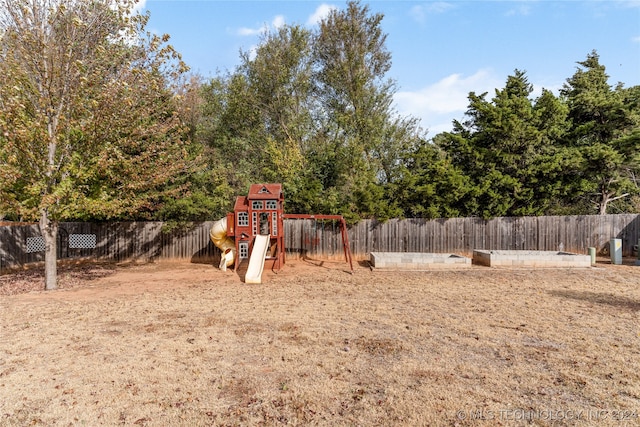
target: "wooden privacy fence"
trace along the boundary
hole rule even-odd
[[[607,253],[610,239],[615,238],[622,239],[624,256],[635,256],[634,248],[640,237],[640,214],[635,214],[607,215],[518,217],[503,217],[486,220],[478,218],[458,218],[433,220],[415,219],[391,220],[384,223],[373,221],[363,221],[349,231],[353,254],[359,254],[378,251],[403,252],[425,252],[471,254],[474,249],[497,250],[525,250],[566,251],[586,254],[589,247],[595,247],[599,253]]]
[[[586,254],[588,247],[595,247],[601,253],[606,252],[611,238],[622,238],[624,256],[634,256],[640,233],[640,214],[620,214],[622,215],[584,216],[508,217],[485,220],[477,218],[458,218],[433,220],[417,219],[392,220],[382,223],[372,220],[362,221],[349,229],[349,239],[353,256],[357,259],[367,259],[370,252],[424,252],[470,254],[475,249],[500,250],[561,250]],[[199,222],[186,229],[163,232],[161,222],[78,223],[66,222],[61,224],[58,239],[58,256],[60,260],[83,258],[108,261],[143,261],[187,259],[193,262],[219,262],[220,253],[209,239],[209,231],[214,222]],[[288,256],[336,259],[343,259],[342,243],[338,224],[333,221],[299,220],[285,220],[285,245]],[[0,226],[0,270],[16,267],[44,260],[42,240],[38,225]]]

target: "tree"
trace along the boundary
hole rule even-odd
[[[138,217],[151,216],[166,190],[178,193],[183,188],[167,185],[190,166],[185,162],[182,141],[186,133],[177,113],[172,84],[186,69],[176,52],[167,44],[168,36],[159,37],[143,32],[149,16],[131,15],[132,0],[0,0],[0,192],[3,204],[22,219],[38,220],[45,243],[45,289],[56,288],[56,245],[58,222],[65,219],[108,218],[128,215]]]
[[[211,148],[216,164],[225,165],[233,188],[244,192],[251,182],[262,180],[282,182],[287,195],[287,210],[292,212],[341,213],[351,221],[366,217],[388,218],[401,213],[390,196],[393,182],[400,178],[403,155],[419,143],[420,133],[415,119],[398,117],[391,107],[394,83],[383,78],[390,66],[390,55],[384,45],[386,37],[379,26],[383,15],[371,15],[368,8],[352,1],[344,11],[333,11],[322,23],[315,34],[296,26],[284,26],[273,32],[266,32],[253,54],[242,53],[240,66],[230,73],[212,80],[204,86],[205,108],[199,135]]]
[[[225,167],[209,160],[214,158],[213,149],[202,142],[200,137],[206,103],[203,79],[198,75],[190,75],[180,82],[176,90],[177,106],[177,113],[186,128],[187,142],[184,148],[185,153],[190,165],[189,169],[178,175],[170,182],[165,185],[167,191],[156,206],[157,210],[153,213],[153,218],[164,222],[163,227],[165,231],[175,228],[189,226],[194,221],[216,220],[224,215],[231,209],[236,191],[230,187],[227,177],[228,173]],[[180,197],[174,197],[175,191],[181,191]]]
[[[310,33],[298,26],[284,26],[274,32],[265,32],[253,55],[248,52],[241,52],[241,64],[232,73],[214,79],[204,86],[204,105],[203,118],[198,135],[203,144],[211,148],[211,168],[222,166],[228,170],[229,180],[239,193],[245,191],[251,183],[263,181],[281,182],[287,194],[288,207],[297,203],[304,186],[298,181],[305,168],[303,150],[313,132],[310,106],[306,104],[312,99],[310,89]]]
[[[473,183],[465,214],[485,217],[515,215],[540,215],[546,213],[564,191],[564,174],[572,157],[555,146],[557,139],[566,133],[567,108],[550,92],[543,90],[542,96],[535,100],[530,99],[533,88],[522,71],[516,70],[513,76],[509,76],[504,89],[496,90],[494,98],[490,101],[485,100],[486,94],[477,95],[472,92],[469,96],[470,103],[466,114],[468,119],[463,123],[456,122],[452,132],[443,134],[436,138],[437,144],[448,153],[454,166],[465,172],[471,179]]]
[[[606,214],[608,206],[613,202],[624,199],[638,192],[638,188],[635,177],[640,169],[638,158],[638,136],[640,129],[639,111],[637,96],[638,90],[625,90],[620,83],[614,89],[609,85],[605,67],[599,63],[599,55],[593,50],[584,61],[578,62],[579,66],[574,75],[567,80],[560,93],[567,98],[571,127],[566,139],[566,145],[577,149],[583,161],[582,171],[586,184],[585,193],[599,214]]]
[[[248,81],[245,76],[239,73],[233,73],[212,79],[202,87],[203,105],[203,111],[201,121],[197,132],[198,140],[209,148],[207,161],[211,169],[220,169],[226,171],[226,179],[230,186],[237,192],[243,192],[248,190],[250,184],[258,179],[260,173],[263,155],[262,140],[255,136],[255,129],[260,129],[260,121],[250,100]]]
[[[399,211],[384,188],[394,176],[394,168],[401,166],[399,160],[405,151],[411,149],[418,141],[419,131],[415,120],[397,118],[391,106],[396,83],[384,77],[391,66],[391,55],[385,45],[386,37],[381,28],[382,14],[370,14],[368,6],[363,6],[357,1],[349,1],[345,10],[334,10],[321,23],[314,45],[315,80],[320,108],[316,116],[322,130],[317,139],[318,151],[327,151],[322,157],[327,159],[325,176],[332,180],[321,184],[325,188],[335,188],[342,199],[340,205],[356,219],[360,217],[388,218],[398,215]]]
[[[310,60],[311,38],[310,32],[297,25],[282,27],[272,33],[265,33],[252,58],[245,52],[240,70],[246,76],[249,86],[250,103],[256,111],[260,121],[257,135],[260,139],[263,159],[261,175],[266,181],[282,183],[287,195],[287,206],[294,209],[304,197],[305,189],[301,181],[301,176],[307,166],[304,155],[310,136],[314,134],[312,118],[311,75],[311,65]]]
[[[412,218],[447,218],[460,216],[466,209],[465,205],[472,190],[470,179],[458,168],[454,166],[446,153],[434,144],[425,141],[409,154],[408,152],[402,177],[394,185],[395,189],[394,193],[405,216]]]

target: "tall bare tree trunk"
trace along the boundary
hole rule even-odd
[[[52,221],[49,217],[46,208],[42,213],[39,225],[41,233],[44,239],[45,245],[45,290],[52,290],[57,289],[57,245],[58,225],[58,221]]]

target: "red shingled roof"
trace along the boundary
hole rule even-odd
[[[282,184],[251,184],[249,191],[249,195],[246,197],[251,200],[270,199],[282,199]]]

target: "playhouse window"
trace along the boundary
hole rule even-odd
[[[239,257],[240,259],[244,259],[248,258],[249,248],[248,242],[244,242],[244,241],[239,243]]]
[[[259,210],[263,209],[263,202],[262,200],[258,200],[256,201],[252,201],[252,209],[255,210]]]
[[[275,200],[267,200],[266,203],[266,209],[269,210],[276,210],[277,208],[277,201]]]
[[[248,226],[249,224],[249,219],[248,212],[238,212],[237,219],[237,226],[239,227],[244,226]]]

